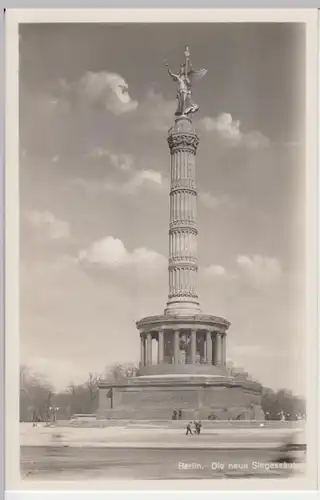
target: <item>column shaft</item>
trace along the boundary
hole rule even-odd
[[[147,365],[151,365],[152,363],[152,339],[151,332],[148,332],[146,336],[147,338],[147,356],[146,363]]]
[[[211,337],[212,345],[212,364],[215,365],[216,363],[216,337],[214,333],[213,333]]]
[[[221,338],[221,363],[224,367],[226,364],[226,335],[222,335]]]
[[[203,362],[206,363],[207,361],[207,351],[206,338],[203,336],[202,340],[203,344]]]
[[[169,266],[169,274],[174,268],[175,279],[169,282],[169,294],[166,311],[188,312],[193,311],[200,311],[199,301],[196,291],[196,277],[197,273],[196,258],[196,247],[197,231],[195,226],[196,218],[194,213],[195,189],[195,156],[199,141],[190,118],[186,117],[180,117],[176,119],[174,127],[170,130],[168,140],[171,156],[171,180],[170,195],[172,199],[170,207],[170,236],[172,240],[169,245],[169,255],[171,260]]]
[[[196,347],[197,335],[197,331],[195,330],[191,330],[191,363],[194,364],[196,363]]]
[[[221,335],[220,333],[216,333],[215,352],[215,363],[218,367],[221,363]]]
[[[186,221],[186,194],[184,190],[182,193],[182,215],[183,213],[182,220],[185,221]]]
[[[141,348],[140,353],[140,365],[141,367],[145,366],[145,337],[142,333],[140,337],[141,341],[140,348]]]
[[[158,364],[162,364],[164,360],[164,332],[163,330],[159,330],[158,333]]]
[[[179,344],[180,340],[180,334],[179,330],[175,330],[174,333],[174,363],[177,364],[179,363],[179,356],[180,348]]]
[[[211,333],[212,332],[208,331],[206,333],[206,353],[207,353],[206,357],[206,361],[208,364],[212,364],[212,344]]]

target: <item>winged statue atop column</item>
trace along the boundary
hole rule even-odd
[[[177,82],[178,86],[177,93],[177,97],[178,105],[175,114],[177,116],[183,116],[198,112],[199,106],[192,100],[192,87],[194,83],[202,78],[207,73],[207,69],[194,70],[191,63],[189,49],[187,46],[184,53],[185,57],[185,63],[180,65],[180,69],[178,73],[175,73],[171,71],[167,62],[165,62],[169,74],[173,81]]]

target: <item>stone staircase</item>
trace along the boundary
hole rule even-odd
[[[173,411],[172,407],[147,407],[131,408],[118,406],[118,408],[105,410],[97,415],[97,419],[124,420],[138,420],[145,421],[150,420],[154,421],[159,420],[172,420]],[[232,419],[246,420],[250,419],[250,410],[246,410],[242,407],[229,407],[227,410],[223,408],[202,407],[198,408],[182,408],[182,420],[193,420],[195,419],[208,420],[210,415],[214,414],[218,420],[234,420]],[[261,421],[264,418],[260,418]]]

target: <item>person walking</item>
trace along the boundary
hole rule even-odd
[[[198,432],[197,421],[195,420],[194,419],[193,424],[195,433],[198,434]]]
[[[193,434],[192,429],[192,422],[190,422],[187,424],[186,431],[186,435],[191,434],[191,435]]]

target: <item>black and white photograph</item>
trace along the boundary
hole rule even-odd
[[[231,12],[229,23],[194,19],[146,22],[140,15],[140,22],[110,21],[107,14],[97,22],[41,21],[18,23],[18,132],[17,145],[18,263],[17,320],[18,357],[13,364],[19,375],[17,427],[20,453],[19,465],[22,484],[41,488],[43,484],[76,481],[80,488],[89,481],[164,480],[201,483],[210,480],[211,488],[225,480],[263,481],[284,480],[287,489],[307,476],[308,460],[308,331],[313,328],[308,316],[307,244],[308,208],[307,192],[312,166],[307,159],[307,48],[308,22],[269,20],[233,22]]]

